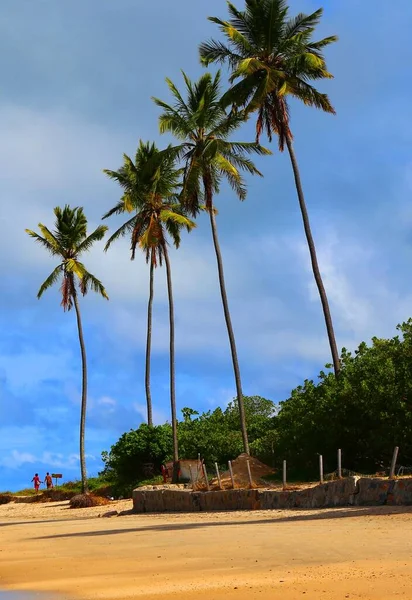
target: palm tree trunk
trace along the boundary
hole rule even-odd
[[[172,425],[173,447],[173,471],[172,482],[177,484],[179,473],[179,457],[178,444],[177,423],[176,410],[175,387],[175,352],[174,319],[174,308],[172,282],[170,261],[166,244],[164,244],[163,249],[166,267],[169,308],[170,342],[170,391],[171,411]]]
[[[307,210],[305,202],[301,180],[297,162],[291,139],[286,136],[286,141],[293,170],[298,198],[306,237],[309,249],[313,273],[320,297],[323,309],[329,343],[331,351],[335,375],[338,376],[340,371],[341,366],[333,326],[328,300],[318,263],[315,245],[312,234]]]
[[[73,298],[76,314],[78,330],[78,334],[81,352],[82,366],[82,391],[81,408],[80,431],[80,461],[81,471],[82,493],[88,493],[88,488],[85,453],[85,427],[86,417],[87,395],[87,364],[81,317],[76,291],[73,291]]]
[[[218,237],[216,220],[213,206],[209,211],[210,220],[214,246],[216,255],[219,279],[221,295],[227,329],[230,345],[235,379],[237,396],[244,450],[248,454],[250,453],[247,433],[245,412],[240,371],[235,340],[228,303],[224,275],[223,262]]]
[[[149,295],[148,305],[147,326],[146,360],[145,369],[145,385],[147,405],[147,421],[149,426],[153,427],[152,404],[150,382],[151,356],[152,319],[153,291],[154,265],[151,256],[150,263]]]

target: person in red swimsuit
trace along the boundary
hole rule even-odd
[[[39,490],[40,484],[42,483],[40,480],[38,473],[36,473],[32,480],[32,481],[34,484],[34,488],[36,492],[36,494]]]

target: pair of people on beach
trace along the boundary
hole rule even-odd
[[[39,492],[40,484],[44,483],[40,480],[38,473],[36,473],[32,480],[34,484],[34,488],[36,492]],[[53,484],[51,475],[47,471],[44,482],[46,484],[47,488],[48,489],[49,489],[53,488]]]

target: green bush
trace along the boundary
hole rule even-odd
[[[112,447],[110,451],[101,454],[106,467],[100,476],[108,478],[112,481],[113,496],[130,497],[132,490],[143,482],[162,481],[159,477],[161,464],[172,458],[172,433],[170,424],[149,428],[145,423],[137,429],[126,433]],[[237,402],[233,401],[224,412],[219,408],[201,415],[189,408],[183,408],[183,421],[178,423],[179,453],[181,458],[196,460],[199,453],[204,459],[209,468],[214,468],[215,461],[226,470],[228,460],[236,458],[243,450],[238,407]],[[249,436],[251,447],[259,458],[267,459],[273,462],[274,412],[275,405],[269,400],[256,396],[245,398],[245,407],[249,425]],[[151,465],[152,477],[148,477],[147,466]]]

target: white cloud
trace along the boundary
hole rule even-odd
[[[114,409],[117,405],[117,401],[111,397],[105,396],[98,399],[97,404],[108,407],[110,409]]]
[[[36,465],[36,469],[45,468],[65,468],[69,470],[78,466],[79,464],[79,454],[71,454],[67,456],[60,453],[44,452],[38,455],[28,452],[21,451],[15,449],[3,454],[0,458],[0,466],[12,469],[18,469],[23,466],[32,465]],[[86,454],[86,460],[95,461],[96,457],[90,454]]]

